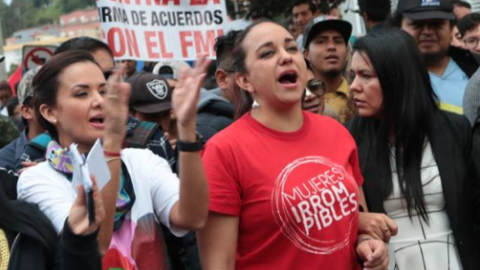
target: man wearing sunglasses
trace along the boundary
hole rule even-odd
[[[305,32],[305,36],[303,40],[304,56],[312,69],[315,79],[320,80],[324,85],[326,92],[324,96],[325,102],[325,109],[323,114],[330,116],[343,123],[349,119],[351,114],[351,110],[348,105],[349,86],[343,75],[345,69],[347,64],[348,50],[348,43],[352,30],[352,25],[346,21],[333,16],[320,16],[313,19],[307,27]]]

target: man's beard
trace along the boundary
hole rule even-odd
[[[448,54],[448,49],[435,53],[426,53],[422,54],[422,56],[428,68],[429,67],[434,66]]]
[[[322,76],[329,79],[333,79],[339,76],[342,72],[340,69],[329,69],[331,70],[326,70],[321,72]]]

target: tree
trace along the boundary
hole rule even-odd
[[[296,0],[283,0],[280,5],[278,0],[250,0],[250,11],[249,13],[250,17],[257,18],[263,17],[273,19],[275,18],[289,16],[291,13],[291,8],[295,1]],[[331,9],[336,7],[346,0],[318,0],[320,1],[315,1],[319,10],[321,14],[328,14]]]
[[[96,4],[96,0],[56,0],[59,1],[62,3],[62,11],[65,13],[71,12],[76,10],[83,9],[89,6],[95,6]]]
[[[9,37],[16,31],[32,27],[36,27],[48,24],[54,24],[58,23],[60,15],[89,7],[94,7],[96,4],[96,0],[13,0],[9,6],[0,0],[0,18],[2,18],[2,28],[4,37]]]

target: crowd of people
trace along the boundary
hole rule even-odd
[[[447,0],[399,0],[393,14],[390,0],[359,0],[359,12],[368,31],[365,36],[353,36],[351,22],[342,19],[341,9],[333,5],[326,11],[320,1],[298,0],[292,5],[290,18],[283,23],[258,18],[245,29],[231,32],[216,39],[214,61],[200,54],[192,67],[181,60],[148,61],[140,71],[135,60],[116,61],[108,44],[89,37],[73,38],[61,44],[45,65],[26,71],[14,92],[8,83],[0,82],[0,110],[9,116],[0,116],[0,270],[29,269],[153,269],[157,270],[224,269],[281,269],[402,270],[433,269],[472,270],[480,268],[480,100],[480,14],[472,12],[468,2]],[[96,139],[101,139],[110,180],[101,187],[92,175],[93,191],[74,185],[76,173],[69,148],[74,143],[83,155],[94,151]]]

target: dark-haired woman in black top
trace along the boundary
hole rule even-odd
[[[479,216],[477,180],[470,170],[472,142],[471,132],[468,120],[463,116],[439,111],[428,73],[417,46],[409,35],[399,30],[371,34],[355,42],[351,73],[351,92],[360,116],[349,124],[349,128],[358,145],[361,168],[365,179],[363,187],[369,211],[382,214],[361,214],[359,228],[389,242],[390,262],[389,269],[478,269],[480,249],[474,231],[474,219]]]

